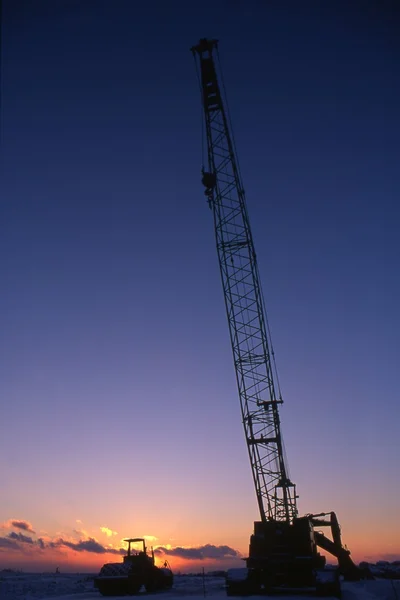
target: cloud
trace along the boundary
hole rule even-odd
[[[169,548],[162,546],[157,547],[155,550],[155,554],[161,555],[174,556],[185,559],[190,560],[219,559],[219,560],[235,558],[239,558],[241,555],[235,550],[226,545],[218,546],[208,544],[198,547],[181,547]]]
[[[19,519],[9,519],[7,522],[2,525],[2,527],[7,528],[11,528],[11,527],[35,534],[35,532],[30,522],[25,520]]]
[[[100,544],[93,539],[92,537],[87,540],[82,540],[76,543],[61,540],[60,543],[65,546],[70,548],[78,552],[85,551],[92,552],[97,554],[101,554],[106,552],[105,548]]]
[[[77,542],[69,541],[60,537],[54,540],[46,540],[41,537],[36,540],[21,533],[11,532],[5,537],[0,537],[0,549],[18,550],[25,553],[28,549],[40,551],[51,550],[60,550],[68,548],[76,552],[85,552],[97,554],[105,554],[124,555],[126,551],[122,548],[117,549],[103,546],[93,538],[83,539]]]
[[[106,527],[100,527],[100,530],[109,537],[112,537],[113,535],[117,535],[118,532],[112,530]]]
[[[15,541],[6,537],[0,537],[0,548],[12,549],[19,550],[20,548],[19,544]]]
[[[85,538],[89,538],[90,536],[88,532],[86,530],[82,529],[78,530],[79,529],[73,529],[73,533],[74,533],[80,536],[81,537]]]
[[[19,550],[24,552],[27,546],[26,545],[33,547],[36,543],[31,537],[23,535],[22,533],[11,532],[5,537],[0,537],[0,548],[3,548],[11,550]]]
[[[12,550],[30,554],[35,551],[39,553],[48,550],[56,550],[60,551],[68,549],[78,553],[88,553],[98,555],[109,554],[121,556],[125,554],[126,550],[122,547],[118,548],[113,548],[111,544],[107,545],[102,544],[92,537],[82,537],[79,541],[69,540],[61,536],[52,540],[41,537],[36,540],[20,532],[15,532],[11,531],[6,537],[0,537],[0,550],[4,552]],[[196,547],[172,547],[168,545],[162,546],[158,546],[155,550],[155,554],[160,557],[173,556],[190,561],[203,560],[213,560],[222,561],[235,558],[241,558],[241,554],[229,546],[223,545],[217,546],[209,544]],[[153,536],[144,536],[146,540],[158,539]]]
[[[26,536],[20,533],[11,532],[7,537],[16,541],[18,541],[24,543],[33,544],[34,542],[32,538],[28,536]]]
[[[113,549],[107,548],[98,542],[94,538],[90,538],[87,540],[81,540],[77,543],[71,542],[66,541],[62,539],[58,540],[57,545],[61,546],[65,546],[77,552],[81,552],[84,551],[97,554],[111,553],[120,555],[126,552],[122,549]]]

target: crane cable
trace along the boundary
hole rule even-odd
[[[230,113],[228,98],[226,91],[225,83],[223,75],[223,71],[221,65],[218,46],[217,46],[216,50],[218,66],[219,73],[222,85],[223,92],[224,98],[224,103],[226,107],[226,111],[232,142],[234,152],[236,160],[236,164],[239,177],[240,186],[242,192],[243,190],[242,179],[236,144]]]
[[[224,99],[224,103],[226,107],[226,113],[229,129],[230,136],[232,140],[232,144],[240,187],[240,196],[242,201],[244,202],[242,178],[241,173],[236,144],[229,106],[224,77],[220,59],[219,50],[217,45],[216,51],[219,76],[221,81]],[[248,326],[245,326],[244,330],[247,337],[247,341],[246,343],[248,353],[250,357],[251,351],[248,339],[252,337],[251,331],[249,334]],[[256,387],[256,394],[260,396],[260,385],[258,381],[255,387]],[[239,254],[239,264],[241,269],[245,268]],[[243,296],[246,296],[246,291],[244,283],[242,283]]]
[[[223,76],[223,72],[220,66],[220,60],[218,46],[216,50],[218,60],[219,70],[223,89],[227,115],[232,139],[233,147],[235,153],[236,161],[241,187],[242,189],[242,178],[238,156],[236,147],[236,143],[233,129],[231,119],[227,95]],[[260,286],[261,301],[263,306],[269,343],[274,369],[279,395],[279,399],[282,399],[281,394],[280,382],[277,369],[274,350],[272,344],[272,340],[269,322],[268,319],[263,291]],[[247,205],[246,207],[246,213],[247,211]],[[258,277],[259,273],[257,273]],[[257,270],[258,272],[258,265]]]
[[[267,348],[269,345],[269,353],[272,360],[273,369],[271,373],[272,382],[274,390],[274,377],[277,385],[278,397],[274,400],[282,400],[282,395],[279,376],[276,362],[274,349],[272,343],[272,339],[264,295],[261,286],[259,286],[260,297],[265,319],[267,334]],[[235,155],[241,190],[244,195],[240,165],[237,151],[236,144],[231,118],[228,100],[223,73],[221,66],[219,51],[217,46],[216,51],[220,76],[221,80],[228,122],[232,139],[233,148]],[[283,457],[285,469],[289,478],[289,472],[286,451],[282,440]],[[246,215],[248,211],[244,196],[241,196],[245,205]],[[256,263],[256,267],[258,278],[259,278],[258,266]],[[259,384],[257,384],[257,393],[259,393]]]
[[[242,179],[234,134],[226,90],[218,47],[217,46],[216,51],[219,75],[221,81],[228,124],[229,126],[229,131],[232,141],[233,150],[236,164],[240,187],[240,192],[241,200],[244,201]],[[262,467],[262,461],[256,444],[253,448],[253,461],[257,462],[262,473],[264,490],[268,489],[265,479],[265,474]],[[264,501],[266,500],[267,504],[268,512],[272,512],[269,495],[267,491],[266,497],[262,489],[259,489],[257,494],[260,494]],[[251,351],[249,341],[252,336],[248,329],[248,326],[245,326],[244,333],[246,336],[246,341],[247,351],[250,357]],[[258,397],[260,394],[260,385],[257,381],[255,390]],[[239,254],[239,268],[244,270],[244,267],[241,256]],[[246,293],[244,283],[242,283],[242,293],[245,297]],[[241,305],[240,304],[241,309],[246,308]]]
[[[217,56],[220,76],[223,90],[227,116],[232,140],[233,148],[235,155],[241,190],[243,192],[242,178],[238,154],[237,151],[235,138],[231,119],[227,93],[226,92],[226,88],[220,61],[219,51],[218,46],[216,50]],[[261,286],[259,286],[260,296],[262,306],[265,317],[265,321],[267,332],[267,342],[270,352],[271,357],[272,355],[273,369],[274,373],[271,373],[272,381],[275,374],[280,401],[282,398],[280,384],[275,357],[270,329],[263,292]],[[256,265],[258,278],[259,278],[258,265]],[[247,215],[248,210],[245,204],[246,214]],[[245,201],[244,196],[242,201]]]
[[[232,124],[227,93],[222,69],[218,46],[216,50],[219,74],[221,81],[227,118],[228,123],[232,140],[232,143],[240,186],[240,194],[244,207],[247,220],[249,222],[247,206],[245,200],[241,171],[234,132]],[[261,286],[259,286],[260,298],[265,317],[265,322],[267,330],[267,349],[270,345],[269,351],[270,357],[272,354],[273,370],[270,375],[273,385],[273,375],[275,374],[279,396],[281,400],[281,394],[280,385],[272,342],[268,319],[265,306],[265,302]],[[266,496],[261,491],[263,498],[267,501],[268,507],[268,512],[272,513],[267,482],[265,480],[265,472],[261,466],[261,473],[263,478],[264,488],[266,492]],[[261,465],[262,461],[259,455],[257,446],[253,449],[257,456],[257,462]],[[247,326],[245,330],[247,337],[247,350],[250,355],[249,336]],[[260,397],[260,383],[256,382],[256,394]],[[284,446],[282,449],[284,454],[283,459],[287,471],[287,461]],[[276,470],[280,468],[278,459],[276,456],[274,461]],[[256,262],[255,268],[259,280],[258,266]],[[243,267],[242,260],[240,260],[241,269]]]
[[[238,156],[234,131],[232,125],[231,117],[225,83],[223,75],[218,47],[216,49],[219,74],[222,86],[227,117],[232,143],[239,180],[241,196],[244,204],[247,218],[247,207],[245,202],[241,171]],[[272,384],[275,374],[279,399],[282,399],[280,384],[272,341],[270,329],[263,292],[261,286],[259,286],[260,298],[265,318],[265,322],[267,331],[267,346],[270,356],[272,356],[273,368],[271,372]],[[200,73],[199,72],[199,64],[196,58],[195,54],[193,54],[197,79],[199,87],[201,99],[201,144],[202,170],[204,170],[205,146],[204,139],[205,135],[204,114],[204,99]],[[288,470],[286,452],[282,441],[283,458],[287,476],[289,475]],[[247,350],[250,355],[249,337],[250,337],[246,326],[245,330]],[[256,383],[256,393],[260,394],[260,382]],[[261,457],[257,456],[257,462],[261,463]],[[257,275],[259,279],[258,265],[256,264]],[[240,268],[244,268],[241,260],[240,260]],[[264,481],[265,489],[269,489],[265,481]],[[267,492],[267,500],[269,504],[269,495]],[[276,458],[276,468],[279,466]]]
[[[198,82],[200,93],[201,103],[200,107],[201,117],[201,157],[202,173],[204,170],[204,159],[205,155],[204,148],[205,144],[204,143],[204,101],[203,92],[199,70],[198,66],[198,62],[194,53],[193,54],[193,58],[194,58],[196,74]]]

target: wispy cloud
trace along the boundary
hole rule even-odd
[[[5,549],[9,550],[20,551],[24,553],[29,549],[35,548],[35,546],[40,548],[39,540],[33,540],[33,538],[22,534],[22,533],[11,532],[5,537],[0,537],[0,549]]]
[[[11,549],[18,550],[20,549],[20,545],[15,541],[6,537],[0,537],[0,548],[4,548],[9,550]]]
[[[98,554],[115,554],[120,555],[125,553],[124,548],[116,549],[103,546],[93,538],[83,539],[77,542],[66,540],[62,538],[58,538],[54,540],[46,541],[42,538],[36,540],[20,533],[12,532],[5,537],[0,537],[0,548],[5,548],[24,551],[27,546],[41,550],[52,549],[57,549],[68,548],[77,552],[86,552]]]
[[[91,536],[85,536],[78,540],[68,539],[63,535],[57,537],[52,539],[40,537],[37,539],[19,532],[12,531],[6,537],[0,537],[0,551],[18,551],[31,554],[35,551],[41,553],[50,550],[60,551],[68,549],[78,553],[89,553],[99,555],[106,554],[119,555],[124,555],[126,551],[124,547],[115,548],[110,544],[104,545]],[[213,559],[211,560],[222,561],[234,558],[239,558],[242,556],[234,549],[225,545],[217,546],[210,544],[196,547],[171,547],[170,545],[158,546],[155,550],[155,554],[161,557],[172,556],[191,561]],[[156,536],[143,536],[147,541],[157,540]],[[105,527],[100,529],[108,536],[106,537],[110,537],[104,530],[110,531],[112,535],[116,535],[113,531]]]
[[[2,524],[2,528],[13,528],[18,529],[35,534],[35,532],[30,522],[26,520],[20,519],[9,519],[8,521]]]
[[[73,529],[73,533],[81,537],[85,538],[89,538],[90,536],[90,535],[86,530],[82,529]],[[61,535],[58,537],[62,537]]]
[[[117,535],[118,532],[112,530],[107,527],[100,527],[100,529],[102,532],[103,533],[109,537],[112,537],[113,535]]]
[[[174,556],[189,560],[196,560],[215,559],[219,560],[237,558],[241,556],[236,550],[225,545],[219,546],[208,544],[197,547],[179,547],[171,548],[163,546],[160,546],[155,549],[155,554],[161,555]]]
[[[34,542],[32,538],[28,536],[26,536],[21,533],[19,533],[11,532],[7,537],[10,539],[24,543],[26,543],[33,544]]]
[[[63,540],[59,540],[59,544],[67,547],[75,551],[80,552],[84,551],[99,554],[111,553],[114,554],[124,554],[125,551],[121,549],[111,549],[104,546],[98,542],[94,538],[90,538],[87,540],[82,540],[76,543]]]

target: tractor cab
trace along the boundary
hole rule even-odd
[[[123,559],[123,563],[132,563],[141,562],[141,563],[154,565],[154,552],[151,548],[151,557],[147,553],[147,549],[145,543],[145,539],[141,538],[129,538],[123,540],[128,543],[128,548],[127,555]],[[131,544],[142,543],[142,549],[138,551],[132,548]]]

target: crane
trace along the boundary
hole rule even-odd
[[[219,62],[217,40],[203,38],[191,50],[195,59],[201,93],[207,148],[207,165],[202,167],[202,179],[208,204],[213,214],[215,237],[243,424],[260,517],[260,521],[254,523],[254,533],[251,537],[246,569],[233,569],[228,576],[228,594],[259,593],[260,588],[270,590],[287,585],[292,588],[316,585],[319,593],[339,593],[338,572],[330,577],[325,572],[322,578],[315,574],[323,571],[326,559],[317,552],[317,545],[336,556],[342,572],[353,578],[359,578],[359,572],[350,558],[350,552],[342,546],[339,525],[334,512],[298,517],[296,488],[290,479],[285,454],[278,407],[282,400],[254,245],[232,129],[227,109],[224,85],[216,66]],[[332,531],[333,541],[313,529],[329,525]],[[328,515],[328,519],[319,519]]]
[[[278,408],[282,401],[275,368],[256,255],[247,210],[245,196],[227,113],[224,106],[218,82],[213,55],[217,48],[217,40],[203,40],[191,50],[199,57],[203,106],[205,118],[208,163],[206,171],[203,167],[203,182],[210,207],[213,212],[216,243],[219,261],[243,423],[261,520],[274,520],[292,522],[297,515],[296,495],[295,486],[290,480],[284,455],[282,435]]]

